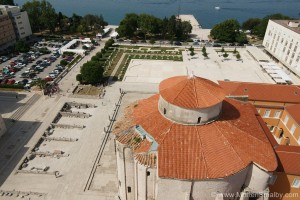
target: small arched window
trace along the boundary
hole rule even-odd
[[[164,116],[167,112],[166,108],[165,107],[164,110]]]
[[[198,124],[201,123],[201,117],[198,117],[198,121],[197,122]]]

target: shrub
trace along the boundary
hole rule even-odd
[[[61,65],[66,66],[69,62],[65,60],[61,60],[60,63]]]
[[[82,74],[77,74],[76,76],[76,80],[80,82],[81,85],[82,83]]]

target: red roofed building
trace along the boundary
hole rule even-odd
[[[255,194],[268,193],[268,184],[273,171],[277,168],[277,160],[271,143],[266,134],[267,128],[263,121],[251,104],[227,98],[224,90],[218,85],[206,79],[195,77],[178,76],[167,79],[160,83],[159,94],[140,101],[127,109],[127,113],[115,128],[117,160],[119,184],[119,195],[122,200],[139,199],[198,199],[202,200],[211,199],[235,199],[224,196],[240,194],[245,197],[246,193]]]
[[[244,98],[253,104],[256,108],[258,112],[267,124],[270,130],[279,144],[286,145],[291,145],[296,146],[300,145],[300,118],[299,120],[300,112],[300,87],[293,85],[281,85],[273,84],[257,83],[237,82],[233,82],[219,81],[220,86],[225,89],[227,96],[240,99]]]
[[[268,137],[277,154],[279,165],[271,180],[272,184],[270,187],[270,200],[296,200],[300,199],[300,120],[300,90],[299,86],[289,85],[280,85],[256,83],[232,82],[219,81],[219,83],[225,90],[227,96],[238,99],[247,100],[253,104],[263,119],[267,124],[271,132],[269,133],[266,131]]]

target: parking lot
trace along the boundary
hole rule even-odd
[[[1,84],[21,84],[25,85],[29,82],[28,87],[33,80],[44,79],[48,76],[47,81],[51,81],[65,68],[61,67],[57,67],[60,65],[60,61],[64,58],[56,52],[63,43],[40,42],[35,44],[36,51],[30,51],[27,53],[23,53],[15,57],[11,58],[0,64],[0,68],[1,74],[0,73]],[[51,52],[43,54],[39,51],[40,48],[47,48]],[[53,75],[49,75],[50,72]]]

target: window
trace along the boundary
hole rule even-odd
[[[284,124],[286,125],[289,119],[289,117],[287,115],[284,120]]]
[[[127,187],[128,194],[129,193],[131,193],[131,187]]]
[[[284,133],[283,129],[280,129],[280,133],[279,138],[282,138]]]
[[[148,175],[146,176],[150,176],[150,172],[148,170],[146,174]]]
[[[279,118],[281,113],[281,111],[275,111],[274,118]]]
[[[290,130],[291,134],[294,134],[296,128],[297,127],[293,124]]]
[[[295,178],[292,184],[292,187],[295,188],[299,188],[300,186],[300,179],[299,178]]]
[[[270,110],[266,110],[264,113],[264,116],[262,117],[269,117],[270,113]]]
[[[273,132],[275,127],[274,126],[270,126],[269,130],[272,132]]]
[[[199,124],[201,121],[201,117],[198,117],[198,119],[197,123]]]
[[[166,112],[166,108],[164,108],[164,115],[165,115],[167,111]]]
[[[270,175],[269,180],[270,181],[268,181],[270,185],[274,185],[275,181],[276,181],[277,177],[276,175]]]

